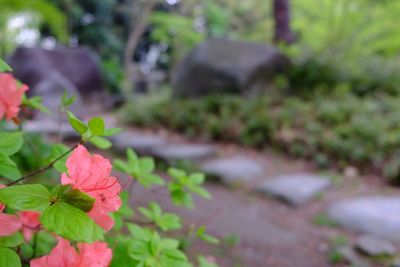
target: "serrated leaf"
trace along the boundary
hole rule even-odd
[[[112,143],[108,140],[102,137],[98,136],[94,136],[89,139],[89,141],[97,147],[101,149],[107,149],[111,147],[112,145]]]
[[[0,237],[0,246],[9,247],[15,247],[23,243],[24,242],[24,238],[22,234],[19,232],[18,232],[14,234],[9,236]]]
[[[19,151],[21,149],[23,142],[23,134],[20,132],[0,132],[0,152],[8,156],[12,155]]]
[[[0,176],[1,176],[14,180],[18,179],[21,175],[21,174],[16,164],[13,160],[10,159],[10,157],[2,153],[0,153]]]
[[[67,110],[67,114],[69,122],[72,127],[75,131],[81,135],[83,135],[88,129],[88,128],[85,123],[80,120],[77,118],[76,118],[74,114],[68,111]]]
[[[12,249],[0,246],[0,267],[21,267],[21,262],[19,257],[17,253],[13,250]]]
[[[103,230],[97,225],[94,222],[86,213],[79,209],[67,203],[63,202],[57,202],[45,210],[40,218],[40,220],[44,228],[61,236],[69,240],[73,241],[77,241],[91,243],[95,241],[103,239]]]
[[[12,71],[12,68],[4,61],[0,59],[0,72],[8,72]]]
[[[88,123],[89,128],[93,135],[100,136],[104,134],[105,128],[105,124],[103,118],[99,117],[93,117],[95,118],[91,118]]]
[[[48,189],[42,185],[36,184],[31,184],[27,185],[16,185],[0,189],[0,201],[10,207],[17,210],[28,210],[43,211],[49,205],[50,199],[50,193]]]

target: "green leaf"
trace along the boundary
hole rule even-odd
[[[31,108],[39,110],[44,113],[49,114],[50,112],[42,103],[42,99],[40,96],[36,96],[29,98],[27,98],[25,94],[22,97],[22,103],[27,106],[31,107]]]
[[[10,157],[2,153],[0,153],[0,176],[3,176],[12,180],[14,180],[18,179],[21,175],[21,174],[15,162],[9,158]]]
[[[103,118],[99,117],[93,117],[95,118],[91,118],[88,123],[89,128],[93,135],[100,136],[104,134],[105,128],[105,124]]]
[[[63,194],[63,198],[65,202],[80,209],[85,212],[89,212],[92,208],[95,201],[95,199],[84,193],[76,189],[70,189]]]
[[[103,134],[103,136],[112,136],[117,134],[122,131],[122,128],[108,128],[107,130],[106,128]]]
[[[68,107],[72,105],[75,101],[75,96],[73,96],[69,97],[67,90],[65,90],[61,100],[63,108],[64,107]]]
[[[107,149],[111,147],[112,145],[112,143],[108,140],[102,137],[98,136],[94,136],[89,139],[89,141],[97,147],[101,149]]]
[[[73,241],[77,241],[91,243],[98,240],[103,239],[103,230],[97,225],[94,222],[86,213],[79,209],[67,203],[63,202],[56,202],[56,203],[47,208],[43,213],[40,220],[44,228],[61,236],[69,240]]]
[[[205,177],[204,173],[192,173],[189,177],[189,181],[194,184],[199,185],[204,183],[205,179]]]
[[[18,255],[14,250],[4,247],[0,246],[0,267],[21,267],[21,263],[20,259]]]
[[[203,256],[198,256],[199,267],[218,267],[218,265],[214,263],[209,261]]]
[[[220,241],[216,238],[210,235],[206,234],[206,230],[205,226],[200,226],[202,227],[199,227],[196,233],[196,236],[202,240],[206,242],[214,244],[218,244],[219,242]]]
[[[10,236],[8,236],[0,237],[0,246],[9,247],[15,247],[23,243],[24,242],[24,238],[22,234],[19,232],[18,232]]]
[[[164,213],[156,222],[157,226],[159,226],[163,231],[167,231],[179,229],[181,228],[181,225],[179,216],[176,215],[171,213]]]
[[[144,158],[140,158],[139,163],[140,161],[140,168],[142,172],[150,173],[151,172],[155,169],[155,163],[153,158],[149,157],[142,157]]]
[[[115,160],[113,165],[115,169],[116,169],[127,174],[131,175],[131,170],[129,165],[123,161],[119,159],[118,159],[116,160]]]
[[[74,114],[68,111],[67,110],[67,114],[69,122],[73,129],[78,133],[82,135],[88,130],[88,128],[85,124],[85,123],[80,120],[77,118],[76,118]]]
[[[23,134],[20,132],[0,132],[0,152],[8,156],[12,155],[19,151],[21,149],[23,142]]]
[[[50,197],[50,193],[48,189],[42,185],[36,184],[30,184],[28,185],[17,185],[4,188],[0,189],[0,201],[10,207],[17,210],[29,210],[42,211],[49,205]]]
[[[136,239],[148,241],[151,239],[152,235],[152,234],[151,230],[141,227],[135,224],[130,224],[130,222],[127,226],[128,230],[132,236]]]
[[[0,59],[0,72],[8,72],[12,71],[12,68],[4,61]]]
[[[62,144],[56,144],[52,146],[52,154],[51,161],[55,160],[57,158],[62,155],[66,153],[69,149],[68,147]],[[65,156],[58,160],[53,166],[58,172],[62,173],[67,172],[66,162],[68,157],[68,155],[65,155]]]

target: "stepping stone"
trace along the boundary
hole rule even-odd
[[[258,191],[270,195],[274,196],[292,205],[297,206],[304,204],[308,202],[319,193],[325,189],[330,186],[331,182],[328,178],[310,174],[294,174],[292,175],[285,175],[279,176],[270,180],[264,181],[257,190]]]
[[[396,249],[395,248],[391,243],[384,239],[374,236],[373,235],[365,234],[358,238],[356,242],[355,246],[358,250],[366,255],[374,257],[379,256],[390,256],[395,254],[396,253]]]
[[[390,240],[400,242],[400,197],[390,196],[371,196],[369,197],[360,197],[346,200],[335,203],[328,209],[328,215],[339,224],[349,229],[371,234]]]
[[[78,138],[79,136],[72,128],[68,123],[62,123],[61,126],[58,122],[51,120],[34,120],[30,121],[27,121],[24,125],[24,129],[26,132],[33,133],[49,135],[58,134],[61,129],[61,131],[64,137],[73,138]]]
[[[241,156],[237,156],[235,157],[227,158],[223,158],[210,161],[202,165],[201,168],[202,171],[211,175],[221,178],[224,183],[229,184],[247,183],[263,175],[264,173],[264,168],[260,164],[255,161],[245,157]]]
[[[126,149],[131,148],[137,152],[141,154],[149,154],[152,149],[156,147],[165,145],[167,143],[166,139],[161,136],[152,134],[146,134],[126,131],[120,133],[116,135],[111,138],[114,144],[114,147],[118,152],[125,153]]]
[[[152,148],[150,153],[154,156],[170,162],[182,160],[193,161],[198,161],[214,155],[217,153],[215,147],[209,145],[195,144],[171,144]]]

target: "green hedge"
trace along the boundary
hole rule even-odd
[[[309,158],[322,166],[335,166],[342,168],[350,164],[359,167],[365,174],[370,172],[382,174],[391,179],[400,179],[400,98],[386,95],[359,97],[339,89],[336,93],[328,95],[321,95],[307,100],[293,97],[281,98],[273,98],[265,97],[254,99],[244,99],[233,96],[212,96],[201,99],[183,100],[172,100],[168,98],[156,99],[149,101],[142,99],[125,107],[122,113],[124,120],[137,126],[156,127],[165,127],[175,131],[182,132],[192,137],[202,136],[214,140],[231,141],[257,148],[272,147],[278,147],[296,156]]]

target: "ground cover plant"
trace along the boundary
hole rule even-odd
[[[134,184],[145,187],[160,186],[167,188],[173,204],[178,206],[193,207],[192,193],[205,198],[211,198],[209,194],[202,186],[205,176],[201,173],[190,173],[174,168],[169,168],[168,173],[171,179],[167,181],[156,173],[154,159],[147,157],[139,157],[131,148],[126,151],[126,160],[117,159],[112,162],[101,155],[91,153],[88,149],[94,145],[101,149],[109,149],[112,143],[106,138],[116,134],[122,130],[118,128],[107,128],[102,117],[93,117],[87,122],[83,122],[67,110],[74,100],[66,95],[61,99],[60,110],[65,110],[70,124],[80,137],[76,143],[70,147],[60,143],[50,143],[24,132],[24,122],[23,113],[29,108],[36,108],[46,111],[38,98],[26,98],[24,94],[29,88],[15,80],[6,64],[0,60],[0,260],[0,267],[21,266],[44,267],[78,266],[82,267],[95,266],[127,266],[160,267],[198,266],[207,267],[217,266],[212,258],[199,255],[193,265],[187,256],[181,241],[188,238],[198,238],[206,242],[218,243],[217,239],[207,234],[205,226],[199,225],[187,226],[178,214],[163,211],[158,202],[149,202],[147,207],[130,207],[128,190]],[[129,180],[124,182],[112,173],[113,168],[129,176]],[[27,147],[31,146],[36,154],[31,153]]]
[[[124,119],[134,124],[149,127],[165,127],[175,131],[182,132],[189,136],[202,136],[211,140],[221,140],[234,142],[257,148],[268,148],[275,147],[300,157],[310,158],[322,167],[331,166],[342,168],[351,165],[359,167],[362,171],[383,174],[394,181],[399,180],[400,160],[399,156],[400,140],[398,133],[400,129],[399,104],[400,98],[384,94],[378,94],[362,97],[349,93],[345,86],[338,86],[333,93],[325,93],[306,98],[286,96],[273,97],[266,96],[250,99],[244,99],[238,96],[212,96],[199,99],[171,99],[167,97],[148,98],[139,100],[133,105],[127,106],[121,113]]]

